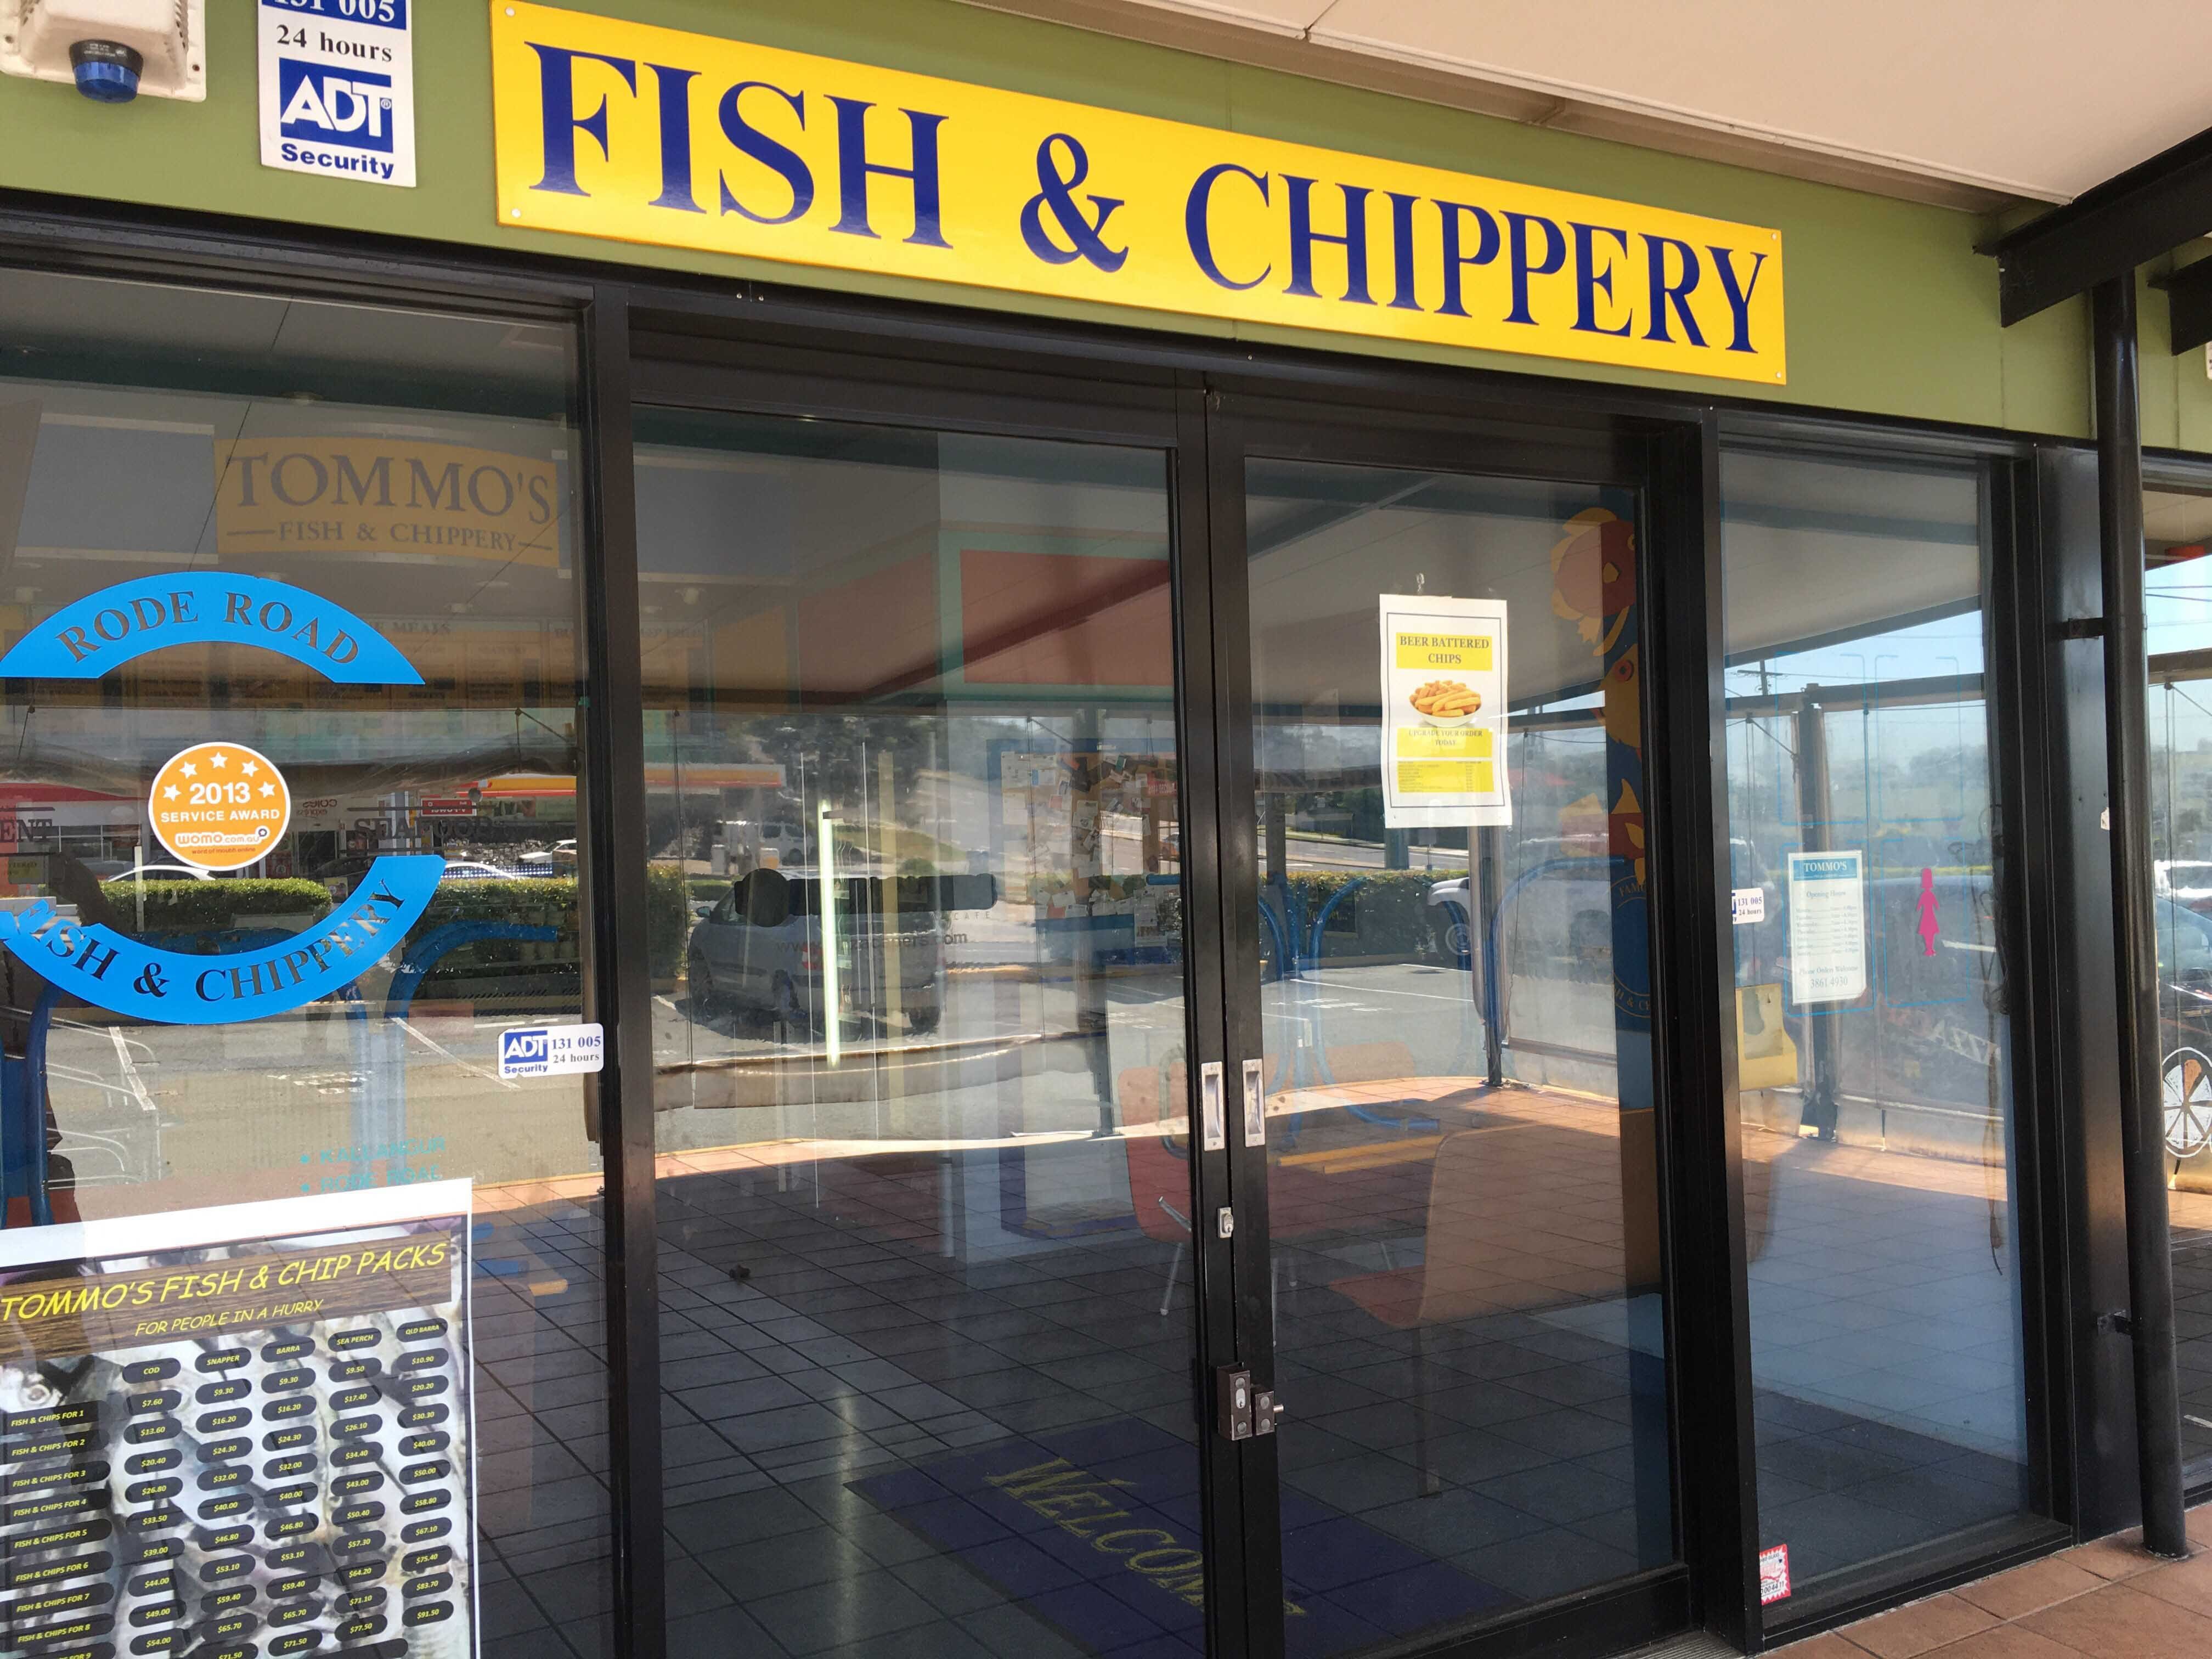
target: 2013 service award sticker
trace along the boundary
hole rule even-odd
[[[204,741],[179,751],[155,773],[148,806],[153,831],[161,846],[181,862],[203,870],[240,870],[260,860],[276,848],[290,822],[292,793],[276,765],[258,751],[238,744]]]

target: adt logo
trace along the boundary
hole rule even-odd
[[[501,1066],[544,1062],[549,1056],[549,1034],[544,1029],[507,1030],[501,1034],[499,1060]]]
[[[394,149],[392,79],[389,76],[295,59],[280,62],[281,133],[286,138],[335,143],[353,149],[391,154]]]

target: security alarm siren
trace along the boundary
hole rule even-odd
[[[102,103],[126,103],[140,94],[195,101],[205,100],[204,0],[0,0],[0,73],[73,84],[87,97]]]

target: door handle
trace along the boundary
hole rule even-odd
[[[1202,1149],[1206,1152],[1219,1152],[1226,1149],[1224,1087],[1224,1066],[1222,1061],[1202,1062],[1200,1072]]]
[[[1247,1059],[1243,1063],[1243,1145],[1249,1148],[1263,1146],[1265,1143],[1265,1101],[1264,1062],[1260,1059]]]

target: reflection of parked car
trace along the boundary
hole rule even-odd
[[[2198,1179],[2212,1179],[2212,921],[2174,896],[2160,896],[2155,902],[2163,1103],[2170,1175],[2185,1172]]]
[[[448,860],[446,863],[445,871],[441,881],[513,879],[520,878],[520,872],[475,860]]]
[[[2171,898],[2191,909],[2203,913],[2212,913],[2212,861],[2160,860],[2154,866],[2155,891],[2160,898]]]
[[[769,1016],[802,1027],[822,1023],[824,938],[819,879],[762,869],[738,881],[694,927],[686,951],[687,982],[693,1007],[705,1012],[719,1007]],[[988,909],[998,902],[996,878],[984,876],[852,877],[836,882],[833,936],[841,1004],[845,1011],[885,1019],[896,1002],[910,1033],[931,1032],[941,1018],[943,916],[950,909]]]

